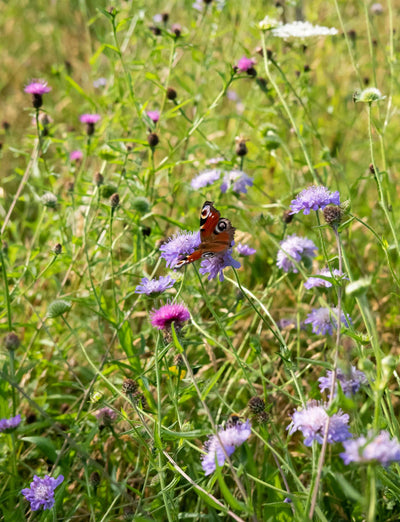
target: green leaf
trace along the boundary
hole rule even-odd
[[[55,448],[50,439],[44,437],[36,436],[30,437],[23,437],[22,440],[29,442],[37,446],[41,450],[43,454],[53,462],[55,462],[57,457],[57,453]]]
[[[226,484],[223,478],[222,473],[222,467],[217,464],[215,473],[217,477],[221,492],[224,497],[226,501],[231,507],[233,509],[237,511],[242,512],[250,513],[249,509],[248,509],[247,505],[240,501],[235,498]]]

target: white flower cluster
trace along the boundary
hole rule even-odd
[[[284,39],[297,38],[306,38],[324,36],[332,35],[336,35],[339,31],[335,28],[330,28],[318,25],[314,25],[309,22],[296,21],[275,28],[272,31],[273,36],[279,37]]]

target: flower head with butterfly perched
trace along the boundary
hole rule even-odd
[[[167,265],[174,269],[178,269],[199,259],[202,259],[200,273],[209,275],[208,280],[212,279],[219,275],[220,282],[224,280],[223,273],[223,269],[229,266],[236,268],[241,267],[240,263],[232,258],[231,253],[234,240],[235,229],[227,218],[221,218],[220,212],[214,207],[212,202],[206,201],[203,205],[200,217],[200,232],[196,234],[188,232],[176,236],[167,243],[161,246],[162,256],[167,260]]]

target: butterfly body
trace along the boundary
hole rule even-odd
[[[201,242],[199,246],[193,253],[183,256],[177,263],[174,268],[180,268],[185,265],[200,259],[210,258],[215,256],[224,254],[231,246],[234,237],[235,229],[227,218],[221,218],[220,212],[214,207],[212,202],[206,201],[203,205],[200,217],[200,236]]]

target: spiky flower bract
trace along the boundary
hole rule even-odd
[[[206,476],[212,474],[216,468],[216,459],[220,467],[224,464],[226,457],[223,448],[225,449],[226,454],[230,457],[238,446],[244,443],[251,436],[251,425],[249,419],[244,422],[240,421],[224,429],[222,427],[218,432],[219,438],[215,435],[211,436],[204,445],[204,447],[206,454],[201,456],[203,469]]]
[[[21,492],[30,503],[31,511],[37,511],[42,506],[44,510],[53,508],[55,503],[54,492],[57,486],[61,484],[64,479],[63,475],[59,475],[56,479],[47,475],[43,479],[35,475],[31,483],[29,488],[24,488]]]
[[[305,407],[294,412],[292,416],[292,421],[288,427],[289,434],[293,434],[296,431],[301,431],[305,437],[304,444],[307,446],[311,446],[314,440],[322,444],[325,432],[328,415],[325,405],[316,401],[310,401]],[[349,420],[349,416],[340,410],[330,417],[328,432],[328,443],[341,442],[349,438],[350,434],[348,424]]]
[[[346,466],[349,462],[364,463],[378,462],[384,466],[387,466],[393,462],[400,462],[400,445],[397,439],[391,439],[388,431],[382,430],[378,435],[374,436],[372,432],[369,432],[368,437],[362,436],[356,439],[347,440],[343,442],[344,452],[340,454]]]
[[[157,279],[142,278],[141,283],[135,288],[135,293],[139,294],[143,294],[150,295],[154,293],[161,293],[168,289],[172,287],[176,281],[168,275],[166,276],[161,276]]]
[[[190,314],[187,308],[181,303],[176,303],[174,304],[168,303],[162,306],[158,309],[153,309],[150,315],[151,323],[153,326],[160,330],[169,330],[173,321],[176,325],[179,329],[184,323],[190,319]]]
[[[291,210],[291,214],[295,214],[303,210],[304,215],[308,215],[311,210],[317,211],[319,209],[324,209],[328,204],[340,205],[340,196],[338,191],[333,193],[323,186],[312,186],[306,189],[305,189],[292,201],[290,206]]]
[[[313,241],[305,237],[300,237],[293,233],[280,243],[280,248],[277,255],[277,266],[286,272],[293,272],[297,274],[298,270],[294,262],[300,263],[304,258],[311,258],[316,256],[317,248]]]

